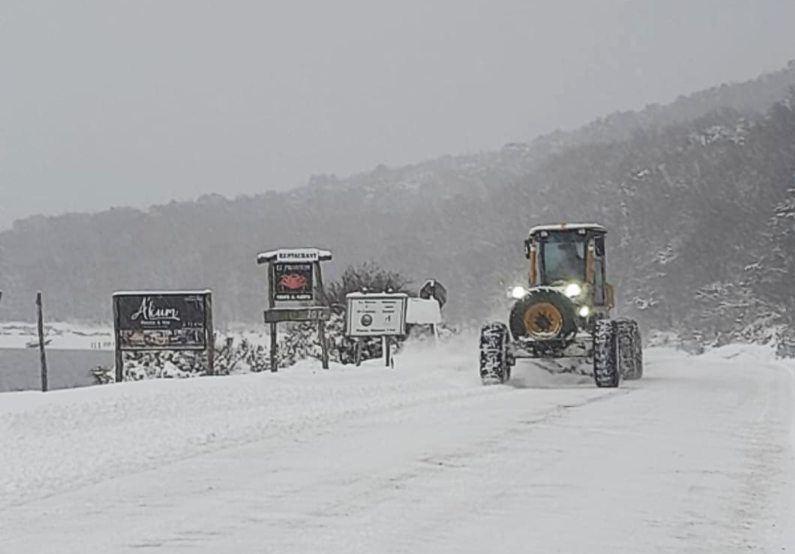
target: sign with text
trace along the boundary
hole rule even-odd
[[[208,324],[208,307],[210,300],[210,292],[137,292],[133,293],[116,293],[113,298],[117,341],[120,349],[125,350],[203,350],[207,349]]]
[[[268,264],[268,307],[264,312],[264,320],[270,327],[270,359],[271,371],[277,371],[279,361],[277,325],[283,322],[317,322],[319,344],[321,348],[322,368],[329,369],[328,344],[325,335],[325,324],[330,318],[331,313],[323,289],[321,263],[332,259],[331,252],[314,248],[283,248],[276,250],[261,252],[257,257],[257,264]]]
[[[318,261],[320,257],[319,251],[315,249],[294,249],[290,250],[281,250],[276,252],[276,261],[283,262],[311,262]]]
[[[317,262],[330,261],[332,257],[331,252],[314,248],[291,248],[287,249],[282,249],[264,252],[258,254],[257,259],[258,263],[291,262]]]
[[[312,301],[314,297],[313,263],[277,262],[273,264],[274,292],[274,300],[279,301]]]
[[[397,336],[406,335],[406,323],[407,295],[399,293],[393,294],[378,294],[352,293],[347,295],[347,309],[346,332],[347,336],[360,337]]]

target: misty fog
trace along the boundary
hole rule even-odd
[[[215,192],[229,196],[290,188],[305,183],[310,174],[350,174],[382,164],[399,165],[443,155],[490,150],[560,128],[570,128],[616,110],[634,109],[719,83],[746,79],[784,65],[795,51],[794,3],[780,0],[728,1],[572,1],[484,0],[376,2],[361,0],[278,2],[237,1],[201,3],[184,0],[131,2],[100,0],[78,2],[4,0],[0,10],[0,230],[14,219],[38,213],[95,210],[121,205],[143,206]]]

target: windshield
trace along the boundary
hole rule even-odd
[[[586,237],[572,232],[549,232],[548,236],[540,239],[541,247],[541,271],[543,282],[548,285],[560,281],[583,280],[585,271],[585,245]]]

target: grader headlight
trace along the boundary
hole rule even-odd
[[[511,289],[510,294],[511,297],[518,300],[524,298],[528,293],[527,289],[522,286],[516,286]]]
[[[569,298],[575,298],[581,295],[583,291],[582,286],[577,283],[571,283],[566,285],[564,289],[564,294]]]

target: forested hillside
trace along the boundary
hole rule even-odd
[[[265,300],[265,273],[254,263],[258,251],[285,246],[318,246],[335,252],[328,277],[340,274],[347,265],[370,260],[417,281],[436,277],[450,288],[449,318],[474,323],[505,310],[505,288],[524,278],[525,270],[522,243],[530,226],[543,222],[588,220],[608,226],[609,272],[624,312],[637,316],[647,327],[701,330],[707,336],[753,333],[776,322],[791,321],[795,305],[790,279],[795,269],[795,114],[789,86],[795,85],[795,68],[790,68],[741,85],[727,85],[635,114],[613,115],[576,132],[545,137],[529,144],[511,144],[496,152],[438,159],[402,168],[379,168],[344,180],[331,176],[315,176],[307,186],[292,191],[231,199],[211,195],[189,203],[171,203],[144,211],[122,208],[100,213],[28,218],[0,235],[0,289],[4,290],[0,318],[31,319],[34,290],[45,290],[49,316],[56,319],[109,320],[111,292],[118,289],[212,287],[216,294],[217,318],[222,322],[260,322]]]

